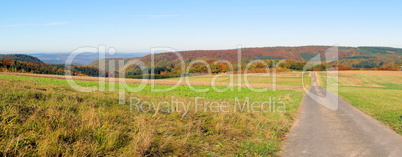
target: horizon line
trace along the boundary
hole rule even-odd
[[[55,54],[59,53],[61,54],[70,53],[72,52],[62,51],[42,51],[44,52],[36,51],[16,51],[12,52],[0,51],[0,54]],[[336,46],[334,45],[310,45],[290,46],[281,46],[277,45],[279,46],[259,46],[251,47],[253,46],[247,47],[241,47],[242,49],[247,48],[267,48],[286,47],[327,47]],[[189,51],[204,51],[223,50],[229,50],[238,49],[236,48],[222,48],[220,49],[193,49],[181,50],[177,50],[178,52]],[[376,47],[393,48],[402,49],[402,47],[384,46],[342,46],[338,45],[337,47],[348,47],[352,48],[367,47]],[[119,51],[115,53],[139,53],[137,54],[146,53],[150,53],[149,51],[145,52],[141,52],[139,51],[135,52],[123,51]],[[167,46],[158,46],[161,47],[169,47]]]

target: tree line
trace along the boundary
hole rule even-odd
[[[238,73],[239,71],[242,73],[266,73],[268,68],[270,70],[274,69],[278,72],[285,71],[302,71],[307,62],[287,60],[277,60],[259,60],[253,64],[249,64],[250,60],[244,62],[239,65],[235,63],[231,65],[220,61],[209,60],[203,63],[198,63],[192,64],[186,63],[184,73],[180,64],[169,64],[165,66],[160,66],[149,69],[142,70],[137,67],[124,74],[124,77],[129,78],[135,78],[139,79],[144,78],[151,79],[149,78],[160,79],[177,77],[199,74]],[[50,65],[38,62],[25,62],[13,60],[0,60],[0,72],[16,72],[25,73],[44,74],[63,75],[68,72],[75,76],[114,77],[123,77],[123,75],[120,76],[118,72],[114,72],[111,74],[105,71],[100,71],[98,68],[86,66],[67,66],[66,69],[64,64]],[[321,62],[305,70],[312,71],[324,71],[332,67],[337,66],[339,70],[357,70],[362,69],[385,70],[400,70],[398,67],[402,66],[402,62],[399,62],[391,64],[385,64],[372,58],[366,59],[361,58],[357,59],[347,59],[348,65],[344,65],[345,59],[327,64],[325,62]]]
[[[42,74],[63,75],[66,73],[65,67],[64,64],[53,65],[49,65],[41,62],[25,62],[13,60],[0,60],[0,72],[14,72],[25,73]],[[81,66],[68,66],[68,70],[70,71],[72,75],[77,76],[107,76],[107,72],[100,72],[99,69],[93,67]]]

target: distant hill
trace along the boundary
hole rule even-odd
[[[28,62],[43,63],[41,60],[36,57],[28,55],[22,54],[0,54],[0,60],[12,60],[24,62]]]
[[[71,53],[34,53],[36,54],[31,54],[31,55],[36,57],[48,64],[64,64],[70,54]],[[97,54],[89,53],[82,53],[75,57],[73,61],[73,65],[86,65],[90,63],[99,59],[99,57]],[[117,53],[113,55],[110,55],[106,54],[106,58],[124,58],[141,57],[147,55],[147,53]]]
[[[13,72],[28,73],[43,74],[47,74],[64,75],[66,72],[64,64],[46,64],[37,58],[29,55],[21,54],[2,54],[0,57],[0,72]],[[109,74],[106,72],[101,72],[98,68],[82,66],[70,66],[70,69],[67,71],[71,71],[73,75],[90,76],[99,76],[100,73],[102,76],[106,76]]]
[[[36,57],[22,54],[14,54],[0,55],[0,72],[15,72],[45,74],[55,74],[62,75],[69,71],[73,72],[73,75],[102,76],[115,76],[118,74],[125,73],[126,77],[135,78],[141,78],[145,75],[147,77],[161,78],[178,77],[182,75],[182,69],[179,58],[175,53],[169,52],[164,53],[158,53],[154,55],[154,74],[151,74],[150,68],[151,62],[151,55],[136,57],[130,57],[142,54],[129,54],[113,55],[113,57],[124,56],[131,56],[127,58],[106,58],[96,61],[97,54],[82,54],[76,57],[70,69],[66,71],[63,64],[47,64]],[[245,48],[241,49],[241,59],[240,66],[238,66],[238,49],[220,50],[202,50],[182,51],[178,52],[181,56],[188,69],[188,74],[223,73],[232,72],[231,68],[228,64],[216,61],[228,60],[233,65],[233,71],[239,70],[254,73],[266,72],[263,63],[254,64],[247,69],[245,68],[250,61],[255,60],[261,60],[272,68],[274,67],[279,71],[303,70],[307,62],[312,58],[318,55],[324,56],[325,52],[331,46],[303,46],[299,47],[271,47]],[[354,70],[363,69],[386,70],[399,70],[402,65],[402,49],[387,47],[339,47],[338,57],[338,61],[327,63],[323,62],[308,69],[318,71],[327,69],[337,65],[339,70]],[[119,61],[126,63],[134,59],[142,61],[147,67],[148,71],[144,73],[138,66],[127,66],[124,72],[119,66]],[[55,63],[64,62],[68,55],[66,52],[65,54],[35,54],[47,59],[56,59]],[[83,61],[80,59],[89,60],[95,60],[86,66],[77,66],[76,61]],[[109,71],[110,63],[114,61],[116,69],[113,71]],[[189,67],[189,63],[196,60],[206,61],[193,64]],[[98,65],[104,61],[105,64]],[[286,61],[278,63],[281,60]]]
[[[303,46],[299,47],[271,47],[249,48],[242,48],[242,61],[245,61],[257,59],[284,59],[298,61],[305,61],[310,56],[305,54],[310,54],[314,56],[318,54],[324,54],[325,50],[331,47],[328,46]],[[238,56],[237,58],[238,50],[236,49],[230,49],[226,50],[201,50],[181,51],[179,52],[187,63],[193,60],[200,59],[208,61],[227,60],[233,63],[237,62]],[[173,66],[178,64],[181,62],[178,58],[174,53],[170,52],[162,53],[155,54],[155,66],[158,67]],[[142,61],[149,67],[151,59],[151,55],[147,55],[142,57],[126,58],[122,59],[127,62],[132,59],[138,59]],[[99,63],[99,59],[87,65],[93,67],[98,67]],[[119,60],[107,58],[105,66],[107,70],[108,66],[108,61],[113,60]],[[347,53],[342,53],[342,56],[347,56]],[[129,68],[127,71],[132,71],[135,69]]]
[[[373,68],[385,66],[397,67],[397,64],[402,64],[402,49],[386,47],[339,47],[339,51],[338,55],[339,59],[339,64],[352,68]],[[299,62],[306,62],[318,54],[324,55],[326,50],[330,48],[330,46],[302,46],[298,47],[269,47],[247,48],[242,48],[242,62],[247,62],[251,60],[261,59],[262,60],[280,60],[282,59]],[[178,52],[183,56],[184,61],[188,63],[193,60],[201,59],[206,61],[209,63],[219,60],[227,60],[232,63],[237,63],[237,59],[238,49],[230,49],[228,50],[202,50],[182,51]],[[159,69],[167,70],[169,72],[174,67],[178,65],[180,61],[174,53],[169,52],[163,53],[155,54],[155,67],[159,67]],[[133,59],[138,59],[145,63],[150,68],[151,55],[147,55],[147,56],[131,58],[127,58],[121,59],[126,62]],[[118,68],[117,59],[112,59],[105,59],[105,65],[100,65],[108,69],[109,65],[109,61],[114,60]],[[86,65],[92,67],[99,67],[99,60],[98,60]],[[127,73],[138,71],[138,68],[134,67],[129,67],[126,71]]]

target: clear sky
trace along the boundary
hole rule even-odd
[[[138,1],[98,1],[80,0],[48,1],[1,1],[0,10],[0,52],[68,52],[83,46],[96,46],[103,44],[109,47],[114,47],[120,52],[149,52],[150,47],[165,46],[180,50],[209,49],[222,49],[235,48],[239,44],[245,47],[283,46],[320,45],[363,46],[379,46],[402,47],[402,1],[341,0],[333,1],[308,1],[300,0],[296,1],[280,0],[273,1],[235,0],[161,1],[148,0]]]

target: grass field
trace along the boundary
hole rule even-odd
[[[379,120],[400,134],[402,134],[402,72],[398,71],[339,71],[339,95],[347,101],[369,115]],[[326,84],[325,77],[322,73],[320,75],[322,83]]]
[[[285,72],[281,73],[277,73],[276,82],[277,84],[281,85],[302,86],[301,76],[301,72]],[[247,79],[247,81],[251,84],[272,84],[273,82],[272,75],[260,74],[248,74]],[[190,77],[190,81],[195,82],[211,82],[214,76],[212,75],[206,76],[200,76]],[[216,82],[229,82],[230,80],[230,75],[222,75],[216,78]],[[234,75],[233,80],[234,83],[238,83],[239,77],[238,75]],[[311,81],[310,78],[305,75],[306,79],[307,82]],[[167,80],[177,80],[180,78],[171,78]],[[243,78],[241,78],[241,82],[243,83],[245,82]]]
[[[284,89],[301,90],[303,85],[307,88],[309,88],[311,81],[310,72],[305,72],[303,78],[301,72],[282,72],[276,74],[275,79],[273,79],[273,74],[269,75],[265,74],[246,74],[246,77],[242,76],[234,75],[232,79],[235,86],[240,82],[244,86],[245,82],[249,82],[250,86],[257,87],[265,87],[272,88],[272,84],[276,84],[278,89]],[[222,83],[224,84],[231,81],[231,76],[223,74],[219,76],[213,75],[205,75],[201,76],[189,77],[190,82],[199,83],[210,83],[213,79],[217,84]],[[170,78],[169,80],[176,81],[181,78]],[[304,80],[304,85],[302,81],[302,77]],[[240,81],[238,80],[240,76]]]
[[[200,93],[192,91],[186,86],[181,86],[169,92],[152,92],[150,84],[138,92],[127,93],[126,97],[136,97],[135,105],[119,104],[118,92],[99,91],[87,93],[75,91],[62,79],[7,75],[2,74],[0,80],[0,156],[54,156],[61,155],[84,156],[102,156],[106,155],[121,156],[158,156],[162,155],[169,156],[189,156],[193,155],[204,156],[275,156],[280,149],[281,143],[286,133],[290,129],[303,95],[302,90],[289,90],[279,89],[275,91],[270,90],[266,92],[256,93],[242,86],[240,90],[220,92],[215,91],[209,86],[198,86],[194,88],[210,88],[208,92]],[[297,80],[290,77],[301,77],[295,73],[288,76],[282,75],[290,78],[282,83],[302,87]],[[258,104],[268,102],[270,98],[275,102],[283,102],[284,105],[277,105],[262,109]],[[235,103],[236,97],[242,105],[249,99],[251,107],[239,111],[240,105]],[[98,85],[96,81],[76,81],[79,85],[86,86]],[[169,102],[173,100],[189,105],[156,104],[165,100]],[[155,85],[160,89],[172,87],[169,85]],[[195,106],[195,97],[202,97]],[[216,106],[216,104],[227,104],[227,106]],[[107,89],[111,89],[110,84],[106,83]],[[137,110],[140,106],[144,110]],[[216,87],[222,89],[226,87]]]
[[[260,74],[247,74],[247,76],[242,75],[240,82],[240,87],[246,87],[250,86],[256,88],[268,88],[273,89],[275,84],[276,89],[298,90],[302,90],[303,83],[302,81],[302,77],[304,80],[304,86],[308,89],[311,83],[310,73],[306,72],[303,77],[301,72],[282,72],[275,75],[275,80],[272,79],[274,75]],[[212,81],[214,77],[217,77],[214,82],[215,82],[215,86],[239,86],[239,75],[235,74],[234,73],[233,78],[232,85],[230,85],[230,76],[226,74],[221,75],[204,75],[198,76],[188,77],[190,83],[194,86],[212,86],[211,80]],[[64,80],[66,76],[62,75],[51,75],[23,73],[0,73],[4,75],[25,76],[29,76],[23,79],[34,79],[31,77],[50,78],[54,78]],[[160,79],[154,80],[154,83],[158,85],[188,85],[185,78],[183,77],[180,83],[180,78]],[[90,81],[95,82],[90,85],[96,85],[95,81],[99,81],[99,78],[95,77],[77,76],[72,76],[73,79],[79,81]],[[126,83],[133,84],[139,84],[144,80],[140,79],[126,79]],[[105,78],[104,82],[118,82],[118,79],[110,80],[107,78]],[[150,80],[145,80],[147,84],[150,84]],[[245,83],[247,78],[248,85]],[[48,83],[54,83],[52,80]]]

